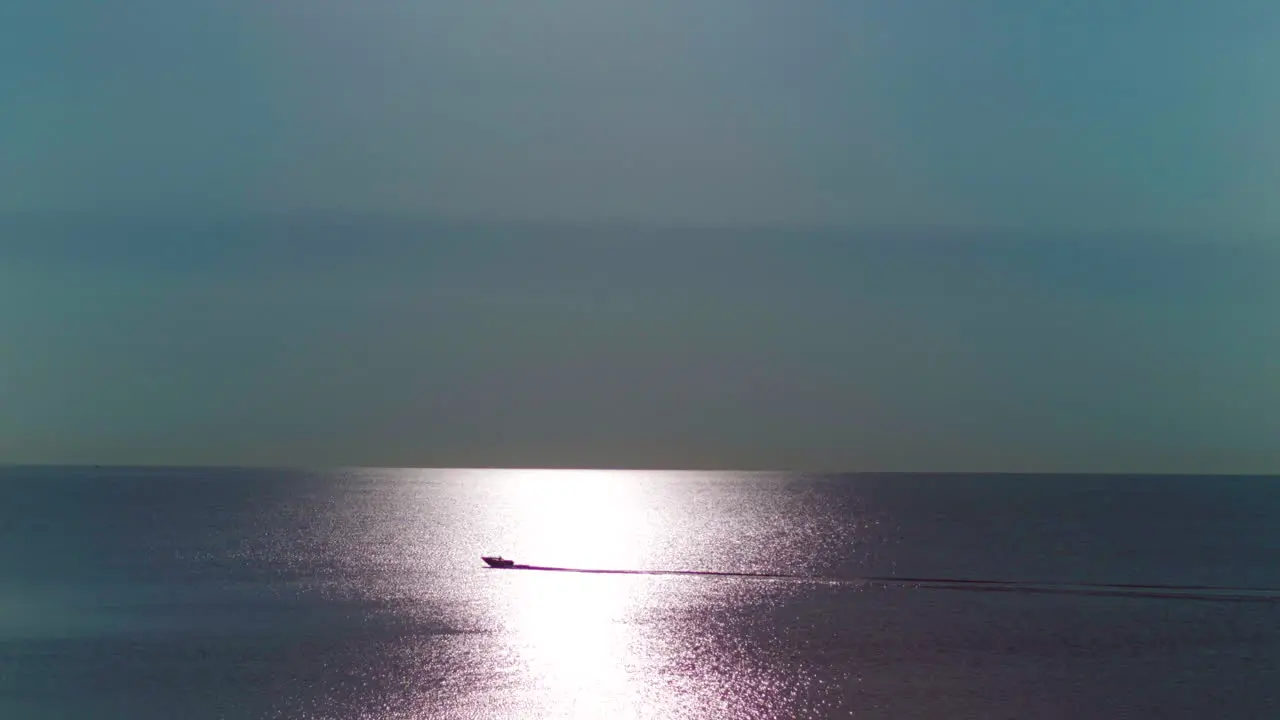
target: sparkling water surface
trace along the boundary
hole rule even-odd
[[[27,718],[683,718],[902,717],[1065,718],[1276,717],[1280,674],[1280,606],[1265,590],[1280,587],[1280,482],[1264,478],[852,475],[575,471],[6,468],[0,479],[0,718]],[[1029,583],[1200,585],[1251,590],[1257,597],[1226,599],[1066,592]],[[575,569],[655,572],[609,574],[486,569],[481,554],[503,554],[524,564]],[[891,577],[1009,581],[1001,588],[867,581]]]

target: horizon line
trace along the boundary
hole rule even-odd
[[[385,470],[487,472],[533,472],[704,473],[748,475],[932,475],[955,476],[1050,476],[1095,477],[1274,478],[1280,479],[1280,471],[1266,472],[1198,472],[1027,470],[862,470],[710,468],[642,467],[519,466],[414,466],[368,465],[239,464],[175,463],[96,463],[8,462],[0,461],[0,468],[52,468],[150,470],[245,470],[290,471]]]

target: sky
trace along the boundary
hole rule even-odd
[[[820,2],[563,0],[465,3],[395,0],[139,0],[126,4],[15,0],[0,8],[0,462],[321,465],[687,467],[866,470],[1280,472],[1280,324],[1280,206],[1269,191],[1280,186],[1280,6],[1269,2]]]

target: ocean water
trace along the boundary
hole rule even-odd
[[[34,468],[0,468],[0,718],[202,719],[619,718],[1275,718],[1280,710],[1280,480],[1259,478],[741,474],[695,472]],[[478,558],[496,552],[528,565],[618,573],[487,569]]]

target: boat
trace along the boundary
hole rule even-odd
[[[510,568],[514,566],[514,560],[506,559],[500,556],[482,556],[481,558],[488,566],[496,568]]]

